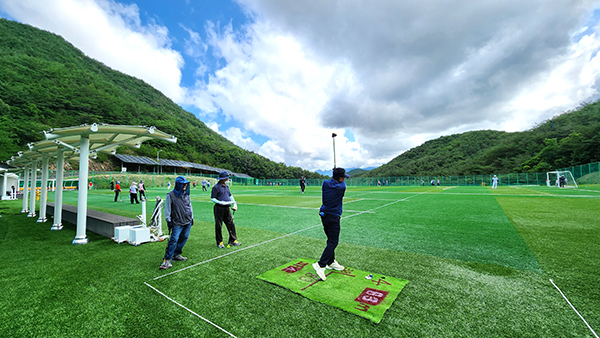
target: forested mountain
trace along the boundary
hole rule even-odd
[[[148,141],[139,149],[134,150],[119,148],[118,152],[126,152],[155,158],[159,146],[163,151],[160,158],[185,160],[228,169],[236,172],[245,173],[257,178],[318,178],[322,175],[299,168],[273,162],[262,156],[242,149],[210,129],[192,114],[184,110],[161,93],[143,81],[111,69],[103,64],[86,56],[60,36],[26,25],[0,18],[0,161],[5,161],[18,152],[25,149],[26,143],[43,140],[42,131],[55,128],[95,123],[156,126],[159,130],[176,136],[178,141],[175,145],[156,141]]]
[[[368,172],[358,173],[352,177],[372,177],[426,175],[456,175],[531,172],[542,172],[570,166],[600,161],[600,102],[583,105],[576,110],[564,113],[542,123],[528,131],[511,133],[489,130],[468,132],[438,138],[411,149],[398,156],[388,163]]]

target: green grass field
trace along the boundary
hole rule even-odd
[[[346,193],[341,235],[336,257],[340,264],[409,281],[378,324],[347,312],[308,299],[255,277],[302,256],[318,259],[326,243],[317,210],[320,205],[320,187],[309,186],[305,195],[295,187],[253,187],[235,186],[231,189],[239,205],[235,220],[241,247],[217,249],[214,237],[214,224],[209,193],[192,189],[195,223],[184,251],[187,262],[174,262],[174,268],[163,272],[158,269],[167,243],[147,243],[136,247],[87,232],[90,244],[72,245],[76,226],[67,223],[62,231],[50,231],[53,222],[41,223],[21,213],[22,201],[0,201],[0,282],[0,337],[228,337],[227,332],[237,337],[593,337],[600,329],[600,186],[583,186],[578,189],[535,187],[430,187],[349,187]],[[125,202],[114,203],[112,192],[100,190],[89,192],[89,208],[130,217],[140,214],[142,207]],[[77,205],[77,192],[64,192],[64,203]],[[574,311],[550,280],[554,282],[589,325]],[[168,190],[153,190],[148,193],[150,200],[157,195],[164,196]],[[148,213],[152,212],[153,202],[148,204]]]

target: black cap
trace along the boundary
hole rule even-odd
[[[334,168],[333,171],[333,178],[339,178],[343,177],[348,178],[350,177],[346,172],[344,168]]]

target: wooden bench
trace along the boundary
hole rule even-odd
[[[141,224],[139,220],[118,215],[111,214],[89,209],[88,208],[87,213],[86,229],[106,237],[111,238],[114,236],[114,228],[116,227],[129,225],[132,226]],[[63,204],[62,216],[62,220],[77,225],[77,207],[69,205]],[[54,203],[47,203],[46,213],[52,217],[54,214]]]

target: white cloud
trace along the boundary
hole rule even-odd
[[[260,147],[259,153],[273,160],[310,169],[332,166],[331,132],[337,129],[321,126],[321,113],[330,95],[343,91],[352,90],[354,75],[344,62],[318,64],[305,48],[293,38],[286,36],[267,23],[256,23],[245,35],[233,31],[230,25],[221,28],[220,34],[213,25],[208,25],[210,39],[209,43],[219,57],[227,61],[226,65],[211,75],[208,83],[199,83],[195,91],[191,92],[197,106],[204,106],[206,114],[215,114],[221,111],[228,118],[241,122],[246,130],[265,136],[271,140]],[[343,135],[343,130],[337,130],[339,135],[338,157],[341,164],[346,159],[360,160],[366,155],[357,142],[348,142]],[[239,129],[225,137],[244,148],[256,151],[247,139],[239,136]],[[206,103],[207,98],[214,106]]]
[[[261,147],[249,137],[245,136],[241,129],[234,127],[232,127],[223,133],[223,136],[232,142],[244,149],[251,151],[258,152]]]
[[[217,133],[221,134],[221,132],[219,130],[220,126],[217,122],[211,121],[205,123],[207,127]]]
[[[168,29],[155,23],[141,24],[137,4],[125,5],[109,0],[56,0],[52,1],[38,0],[1,0],[0,5],[1,9],[19,21],[53,32],[63,37],[89,56],[102,62],[110,67],[144,80],[176,102],[182,102],[185,96],[185,90],[180,87],[181,71],[184,62],[180,53],[172,49]]]
[[[276,162],[280,162],[280,163],[284,162],[285,158],[285,150],[279,146],[278,142],[271,141],[267,141],[260,147],[259,154],[260,154]]]

